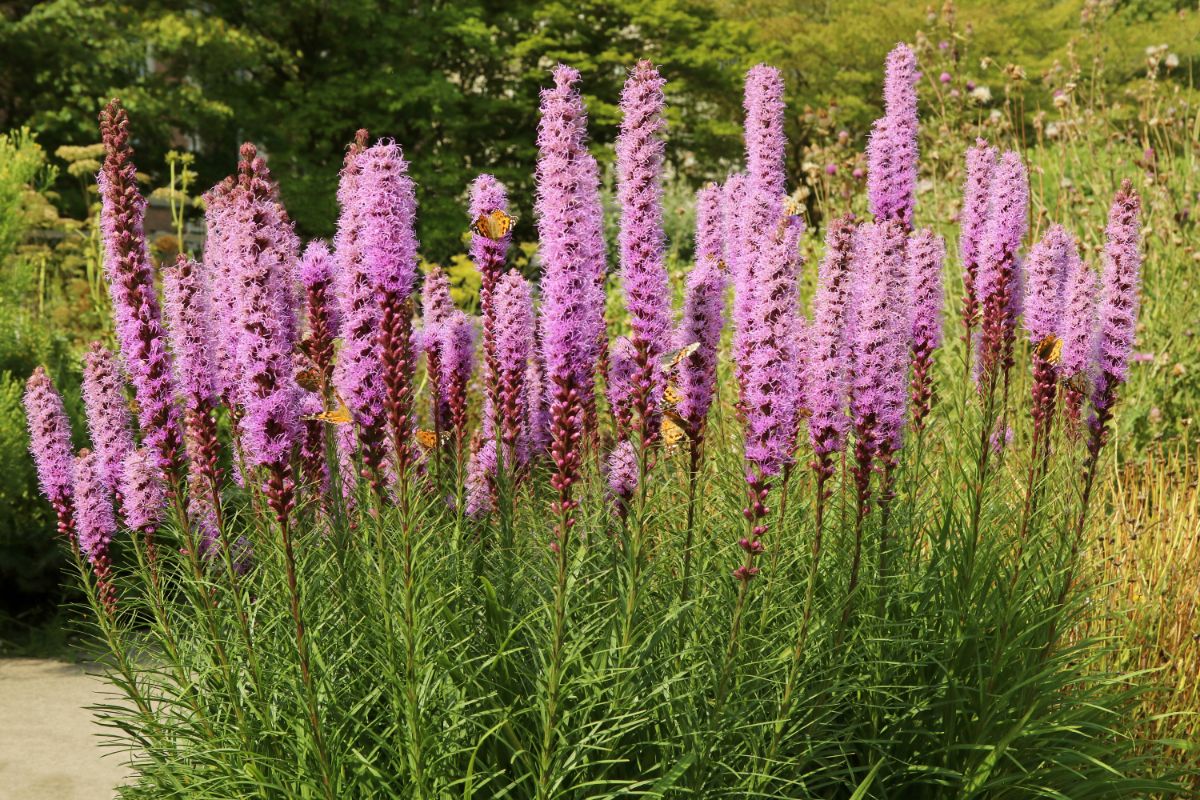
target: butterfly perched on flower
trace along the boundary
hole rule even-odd
[[[480,215],[471,223],[471,231],[475,234],[486,238],[492,241],[498,241],[509,235],[515,223],[515,219],[504,211],[500,209],[495,209],[489,212]]]
[[[320,372],[314,367],[309,367],[296,373],[296,381],[299,386],[309,391],[315,392],[320,390]]]
[[[1063,340],[1054,334],[1048,334],[1038,342],[1035,352],[1039,359],[1051,365],[1057,365],[1061,359],[1063,344]]]
[[[1086,372],[1079,372],[1069,377],[1065,382],[1065,385],[1072,390],[1082,395],[1087,395],[1091,389],[1091,382]]]
[[[338,406],[334,409],[311,415],[305,415],[304,420],[315,420],[337,425],[348,424],[354,420],[348,407],[343,403],[339,402]]]
[[[700,346],[698,342],[693,342],[668,353],[663,358],[663,371],[667,373],[673,373],[682,361],[696,352]]]
[[[683,420],[674,413],[665,413],[662,419],[660,427],[660,434],[666,453],[670,456],[679,450],[683,442],[687,441],[689,437],[683,424]]]
[[[415,437],[417,442],[424,450],[428,451],[433,449],[448,441],[450,433],[446,432],[442,432],[440,436],[433,430],[423,429],[418,429],[415,433]]]

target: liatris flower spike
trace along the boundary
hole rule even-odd
[[[976,291],[982,308],[982,333],[979,345],[979,374],[986,385],[994,385],[997,375],[1008,370],[1012,363],[1012,348],[1015,336],[1014,307],[1018,306],[1020,285],[1018,251],[1028,227],[1028,183],[1026,169],[1017,153],[1008,150],[1001,158],[993,176],[990,193],[990,214],[980,246]]]
[[[490,174],[479,175],[471,186],[470,217],[472,223],[471,254],[481,279],[479,296],[483,331],[483,384],[485,388],[481,432],[484,437],[492,437],[497,424],[495,408],[500,404],[498,379],[494,377],[499,369],[494,342],[496,315],[492,294],[503,274],[512,234],[512,219],[508,215],[508,202],[506,188]],[[493,229],[493,220],[507,226],[507,230]],[[489,221],[488,230],[479,229],[480,220]]]
[[[935,398],[932,370],[933,354],[942,343],[942,304],[943,300],[942,269],[945,250],[944,240],[930,229],[925,228],[913,235],[908,246],[907,261],[909,294],[912,305],[912,344],[911,351],[912,373],[911,383],[912,423],[915,430],[921,431]]]
[[[128,115],[117,100],[112,100],[100,114],[100,124],[105,153],[103,167],[97,178],[101,197],[101,219],[106,255],[104,266],[109,285],[121,355],[135,392],[143,440],[157,452],[163,467],[171,471],[178,471],[182,457],[182,438],[174,396],[171,362],[166,344],[152,271],[143,231],[143,221],[146,204],[137,187],[136,169],[132,161]]]
[[[846,339],[853,277],[852,270],[856,224],[853,214],[832,221],[827,231],[824,257],[819,266],[817,287],[813,302],[813,320],[810,343],[812,354],[808,362],[807,382],[812,413],[808,424],[809,434],[814,456],[814,468],[823,476],[833,475],[832,455],[843,449],[850,420],[847,416],[850,342]]]
[[[1126,178],[1114,199],[1108,219],[1099,305],[1092,398],[1093,413],[1088,422],[1090,431],[1089,452],[1096,453],[1104,443],[1118,388],[1127,378],[1130,353],[1134,342],[1139,301],[1141,255],[1139,241],[1140,198],[1133,191],[1131,182]]]
[[[295,382],[293,355],[296,345],[296,303],[291,282],[299,256],[298,243],[289,221],[274,198],[275,192],[265,165],[252,145],[243,145],[240,184],[232,202],[238,228],[234,242],[238,258],[235,271],[239,286],[237,367],[240,381],[237,394],[243,406],[238,429],[247,465],[266,470],[265,490],[271,508],[282,522],[293,506],[292,450],[299,438],[299,388]]]
[[[1064,302],[1065,308],[1061,336],[1063,343],[1058,372],[1063,381],[1064,402],[1068,423],[1068,434],[1077,435],[1080,426],[1083,402],[1088,393],[1094,352],[1098,293],[1098,279],[1094,270],[1081,260],[1077,252],[1072,249],[1067,272]]]
[[[561,517],[556,544],[564,541],[575,504],[570,491],[579,476],[584,419],[593,390],[599,335],[596,319],[603,320],[603,297],[596,273],[595,253],[604,251],[598,221],[586,212],[594,205],[597,183],[583,145],[582,132],[587,120],[577,88],[578,72],[561,65],[554,70],[555,87],[542,92],[538,139],[537,190],[538,227],[543,266],[541,315],[542,351],[551,391],[551,453],[557,471],[551,482],[558,493],[556,512]]]
[[[671,322],[670,294],[665,261],[665,235],[662,224],[662,195],[661,176],[664,154],[663,132],[665,128],[663,86],[665,82],[650,62],[642,61],[636,66],[625,85],[621,97],[622,123],[616,146],[617,155],[618,199],[621,209],[620,251],[621,273],[638,372],[633,381],[633,407],[640,424],[639,433],[643,446],[657,438],[663,378],[659,360],[670,346]]]
[[[609,455],[605,465],[605,472],[609,495],[620,518],[624,519],[628,512],[630,502],[639,484],[639,471],[637,455],[633,444],[627,440],[621,440]]]
[[[334,361],[335,341],[340,336],[341,322],[334,289],[334,260],[328,245],[324,241],[316,240],[309,243],[305,249],[300,266],[300,280],[304,290],[307,327],[301,346],[316,371],[318,389],[327,396],[331,388]]]
[[[126,397],[117,356],[98,342],[92,342],[85,358],[82,391],[89,433],[96,457],[100,477],[106,489],[116,497],[118,506],[122,505],[121,489],[125,458],[134,448],[132,417]]]
[[[976,286],[981,245],[988,217],[991,184],[998,153],[983,139],[978,139],[975,146],[968,150],[966,156],[966,173],[960,222],[959,251],[964,289],[963,312],[963,321],[970,345],[970,335],[979,320],[980,309]]]
[[[785,152],[786,154],[784,86],[782,75],[778,69],[764,64],[758,64],[746,74],[744,98],[745,124],[744,134],[747,172],[750,181],[757,181],[764,192],[780,200],[786,193]]]
[[[153,454],[143,447],[130,452],[124,461],[122,478],[123,518],[125,525],[132,530],[142,533],[149,562],[153,565],[156,561],[155,534],[165,512],[167,500],[161,472],[154,460]]]
[[[76,540],[76,532],[73,493],[74,489],[74,461],[72,453],[70,424],[66,415],[62,399],[43,367],[38,366],[27,381],[24,402],[30,439],[30,451],[34,461],[41,490],[56,512],[59,533],[67,537],[74,547]]]
[[[887,57],[884,92],[885,114],[875,122],[867,148],[869,205],[877,221],[895,220],[907,231],[911,230],[917,177],[917,143],[918,121],[916,82],[919,76],[915,55],[907,45],[899,44]]]
[[[116,604],[116,592],[111,580],[112,576],[109,548],[117,527],[110,494],[105,488],[98,458],[92,451],[85,449],[76,457],[74,467],[74,493],[76,508],[76,520],[80,548],[92,566],[96,579],[99,599],[107,612],[112,613]]]
[[[500,436],[510,456],[519,455],[518,461],[525,461],[525,454],[518,454],[517,449],[527,411],[525,404],[525,379],[534,344],[534,316],[531,286],[517,271],[510,271],[499,280],[493,295],[495,320],[494,337],[497,371],[494,377],[498,387],[497,404]]]
[[[1025,287],[1024,324],[1034,348],[1032,361],[1033,381],[1032,385],[1035,450],[1041,442],[1054,410],[1057,391],[1058,369],[1062,348],[1064,294],[1069,270],[1078,259],[1073,239],[1060,225],[1054,225],[1032,249],[1025,265],[1026,283]]]

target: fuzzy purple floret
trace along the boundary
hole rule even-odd
[[[622,440],[615,447],[608,456],[605,466],[605,476],[610,497],[627,503],[636,491],[639,483],[639,471],[637,455],[632,443],[628,440]]]
[[[124,390],[124,385],[117,356],[98,342],[92,342],[85,358],[82,391],[88,428],[96,458],[100,477],[107,491],[114,494],[120,491],[125,458],[134,448],[132,418]]]
[[[437,329],[439,356],[439,390],[442,397],[449,398],[460,392],[464,396],[474,368],[476,333],[474,322],[470,316],[459,310],[453,310],[441,323]]]
[[[450,286],[448,277],[442,269],[434,267],[425,276],[422,288],[422,316],[426,331],[434,330],[453,314],[455,308],[450,291]],[[425,346],[430,347],[436,345],[436,337],[426,337]]]
[[[1061,336],[1064,305],[1064,292],[1071,262],[1078,259],[1073,239],[1061,225],[1053,225],[1042,239],[1033,246],[1024,265],[1024,325],[1032,342],[1037,343],[1050,336]]]
[[[470,458],[465,482],[467,495],[465,509],[467,516],[473,519],[479,519],[491,512],[495,505],[494,478],[497,472],[497,453],[495,439],[483,441]]]
[[[696,198],[695,261],[698,266],[710,261],[714,264],[725,259],[724,239],[726,232],[724,197],[723,188],[717,184],[711,183],[697,191]]]
[[[1060,335],[1063,345],[1059,366],[1059,374],[1066,379],[1089,372],[1094,358],[1097,305],[1099,287],[1097,273],[1080,258],[1073,246],[1068,253],[1064,294],[1064,309]]]
[[[506,372],[511,371],[524,375],[527,362],[531,354],[534,341],[534,317],[531,285],[515,270],[507,273],[498,282],[494,297],[496,316],[495,343],[498,362],[501,369]]]
[[[295,381],[293,355],[297,342],[296,302],[292,280],[296,272],[299,244],[291,225],[278,202],[264,162],[249,148],[243,148],[250,162],[243,165],[242,181],[232,198],[232,220],[237,228],[230,247],[235,258],[234,275],[238,292],[237,337],[238,397],[243,408],[238,431],[248,464],[278,468],[288,463],[300,432],[299,415],[300,390]]]
[[[712,404],[717,382],[717,357],[724,320],[726,277],[717,260],[705,258],[698,262],[688,275],[685,290],[683,312],[675,342],[676,348],[683,348],[695,343],[699,345],[692,354],[683,359],[678,368],[678,387],[681,397],[676,410],[695,430],[701,426]]]
[[[751,180],[755,181],[769,194],[782,198],[786,193],[785,155],[786,151],[784,85],[779,69],[761,63],[749,70],[746,76],[744,95],[745,125],[744,134],[747,172]]]
[[[968,150],[966,156],[966,176],[963,191],[963,202],[960,219],[959,253],[963,271],[965,288],[968,300],[977,299],[974,283],[977,275],[981,243],[989,214],[990,190],[998,154],[984,139],[977,139],[976,145]],[[967,309],[972,313],[977,313],[977,309]]]
[[[167,500],[162,474],[151,453],[144,448],[139,448],[129,453],[123,463],[122,487],[124,523],[129,529],[142,530],[159,526],[164,514]]]
[[[918,76],[915,55],[907,45],[899,44],[887,57],[884,93],[885,113],[874,125],[867,148],[869,206],[877,220],[896,220],[907,230],[911,230],[917,177],[917,143],[918,121],[916,83]]]
[[[186,407],[194,410],[210,407],[216,403],[218,383],[214,355],[217,351],[213,325],[219,320],[213,313],[209,289],[201,265],[180,256],[179,260],[163,272],[164,307],[175,363],[178,384]]]
[[[231,235],[236,227],[230,217],[232,208],[230,197],[234,190],[233,179],[229,178],[215,186],[204,196],[205,206],[206,235],[202,263],[205,283],[211,288],[210,304],[214,319],[234,319],[237,309],[236,287],[233,279],[234,255],[231,251]],[[216,390],[232,405],[238,401],[232,393],[236,386],[236,327],[226,326],[223,336],[213,338],[214,349],[211,357],[214,363]]]
[[[40,487],[45,497],[53,504],[68,503],[73,490],[74,472],[70,425],[61,396],[55,388],[44,368],[38,366],[28,380],[24,397],[24,402],[30,439],[30,451],[34,460]]]
[[[329,292],[328,297],[332,301],[332,287],[335,282],[335,264],[333,255],[328,244],[322,240],[312,240],[305,248],[299,266],[299,281],[307,292],[315,290]],[[341,329],[340,310],[336,303],[330,302],[322,309],[327,329],[326,333],[332,338],[338,337]]]
[[[1112,203],[1106,229],[1106,240],[1097,319],[1095,383],[1093,393],[1093,405],[1099,410],[1109,408],[1115,399],[1115,388],[1127,380],[1129,356],[1134,343],[1139,302],[1141,257],[1139,238],[1140,198],[1133,191],[1130,181],[1125,180]]]
[[[822,456],[841,451],[845,444],[845,437],[850,421],[847,413],[849,369],[847,330],[850,307],[856,224],[852,214],[833,220],[827,231],[824,256],[818,268],[818,282],[813,301],[813,319],[809,344],[811,355],[807,362],[808,399],[812,413],[808,425],[810,440],[815,455]]]
[[[386,141],[348,156],[337,193],[341,210],[335,242],[337,291],[342,321],[342,346],[334,373],[334,384],[355,417],[355,423],[378,437],[385,423],[385,386],[380,374],[382,354],[379,345],[383,299],[389,293],[404,299],[412,293],[417,277],[417,241],[414,233],[415,191],[400,150],[394,142]]]
[[[782,213],[781,200],[761,187],[751,184],[740,211],[740,235],[747,248],[740,280],[735,280],[735,320],[742,328],[735,331],[734,349],[742,378],[742,402],[745,419],[745,458],[761,478],[776,474],[793,456],[798,418],[795,357],[797,322],[797,294],[794,255],[788,251],[795,241],[789,233],[790,222]]]
[[[623,117],[616,144],[617,166],[617,197],[621,209],[620,244],[621,275],[634,342],[642,356],[653,364],[652,372],[657,372],[657,361],[670,346],[671,316],[670,292],[665,260],[666,237],[663,228],[662,191],[662,171],[665,148],[662,136],[665,130],[663,80],[650,61],[640,61],[623,87],[620,105]],[[649,375],[653,382],[662,376]]]
[[[117,523],[113,508],[112,499],[101,476],[99,460],[95,453],[84,448],[74,462],[74,496],[79,546],[92,564],[107,555],[111,540],[117,529]]]
[[[634,389],[638,371],[636,347],[628,336],[620,336],[613,341],[608,352],[607,398],[620,435],[629,434],[634,416]]]
[[[129,139],[128,115],[114,100],[103,111],[100,118],[105,150],[103,167],[97,178],[101,203],[101,226],[105,248],[104,268],[109,287],[121,356],[137,400],[139,425],[145,442],[151,446],[165,466],[177,461],[182,441],[178,410],[175,405],[171,363],[143,229],[146,201],[139,192]]]
[[[539,349],[535,348],[527,365],[524,382],[523,401],[525,412],[522,431],[522,451],[529,457],[539,455],[546,451],[551,441],[549,395],[544,366]]]
[[[549,380],[560,384],[569,380],[583,399],[591,396],[603,327],[603,289],[596,258],[604,252],[599,205],[599,183],[594,161],[585,148],[586,113],[576,85],[579,79],[578,71],[561,65],[554,70],[555,87],[542,91],[538,136],[537,191],[536,205],[543,274],[541,284],[542,351]]]
[[[930,228],[923,228],[911,236],[907,250],[908,289],[911,306],[912,320],[911,336],[914,351],[928,353],[941,346],[943,335],[943,321],[942,317],[943,299],[942,271],[945,252],[945,241]]]
[[[851,346],[851,383],[850,406],[856,432],[871,453],[884,454],[898,450],[902,442],[907,396],[907,367],[909,351],[909,315],[905,287],[906,276],[903,259],[905,233],[897,221],[864,225],[855,259],[855,276],[852,302],[854,309],[853,336]]]

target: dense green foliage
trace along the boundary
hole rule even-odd
[[[289,208],[304,234],[331,234],[336,172],[343,149],[360,126],[402,143],[420,187],[421,235],[427,257],[445,263],[460,247],[465,187],[477,172],[491,171],[515,189],[519,212],[529,217],[537,92],[553,63],[569,62],[584,74],[596,142],[607,144],[615,137],[617,80],[638,57],[653,58],[669,81],[672,166],[691,184],[722,175],[739,153],[740,74],[757,60],[766,58],[786,70],[790,106],[791,172],[802,172],[805,147],[819,137],[821,122],[804,111],[835,106],[832,122],[861,133],[877,112],[876,67],[895,42],[922,28],[929,43],[950,42],[963,76],[991,86],[999,101],[1000,71],[1009,63],[1021,65],[1031,80],[1018,89],[1031,116],[1052,102],[1036,77],[1074,59],[1086,64],[1100,91],[1118,90],[1142,73],[1144,47],[1166,43],[1181,61],[1169,77],[1186,82],[1197,50],[1198,14],[1180,12],[1185,3],[970,0],[928,16],[920,4],[894,4],[882,15],[876,2],[673,0],[571,0],[423,2],[400,7],[380,2],[198,2],[161,0],[132,4],[51,0],[0,5],[0,129],[29,124],[48,150],[94,142],[97,109],[118,94],[137,119],[141,167],[158,174],[167,150],[183,145],[197,154],[198,186],[206,189],[232,170],[238,143],[249,138],[269,154]],[[77,216],[84,211],[73,192],[63,196]],[[517,231],[527,241],[531,227]]]
[[[412,503],[374,503],[363,486],[358,513],[302,502],[292,532],[317,704],[312,718],[299,668],[280,531],[262,511],[262,497],[231,496],[231,534],[251,539],[257,564],[243,577],[215,563],[200,575],[184,554],[192,542],[173,525],[161,529],[157,579],[147,567],[139,536],[121,542],[140,561],[119,575],[120,612],[111,618],[97,607],[97,632],[125,701],[102,709],[120,748],[138,742],[131,797],[451,796],[532,798],[679,797],[965,798],[1012,797],[1124,798],[1171,790],[1160,744],[1136,738],[1135,702],[1146,690],[1137,675],[1107,674],[1097,662],[1107,650],[1079,628],[1087,595],[1071,593],[1060,607],[1078,501],[1078,447],[1063,436],[1046,494],[1051,500],[1019,547],[1020,474],[1030,454],[1014,446],[979,479],[979,461],[991,427],[955,345],[938,360],[942,398],[931,429],[906,445],[886,540],[878,512],[867,527],[860,589],[847,591],[854,540],[853,490],[838,483],[828,510],[809,626],[804,625],[814,534],[812,477],[802,466],[771,500],[769,547],[737,627],[738,587],[729,570],[740,561],[744,495],[731,376],[723,368],[724,400],[714,415],[695,513],[688,514],[687,457],[659,452],[647,495],[620,521],[591,458],[578,524],[569,540],[563,645],[556,650],[555,557],[548,548],[549,474],[537,470],[514,495],[514,512],[473,524],[440,499],[456,491],[452,461],[409,487]],[[563,664],[555,707],[548,677],[557,656]],[[148,648],[162,657],[151,667],[137,660]],[[1028,417],[1013,412],[1022,442]]]

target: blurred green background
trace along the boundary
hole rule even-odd
[[[418,184],[423,257],[451,268],[459,301],[470,304],[473,274],[463,254],[466,186],[478,172],[493,172],[511,187],[524,266],[533,250],[532,190],[538,93],[556,62],[581,70],[596,153],[608,168],[619,120],[616,103],[626,70],[642,57],[656,61],[669,83],[668,224],[676,266],[690,256],[691,189],[736,167],[741,151],[741,80],[746,68],[763,59],[783,68],[789,92],[789,171],[815,231],[825,213],[859,203],[864,136],[880,107],[880,72],[885,53],[900,39],[915,44],[922,64],[922,177],[933,182],[927,202],[949,233],[957,200],[961,149],[978,131],[1027,149],[1035,168],[1035,212],[1063,214],[1108,196],[1115,168],[1134,168],[1130,155],[1157,146],[1161,165],[1195,169],[1194,74],[1200,47],[1200,14],[1196,3],[1165,0],[998,0],[935,4],[854,0],[548,0],[544,2],[340,2],[247,0],[114,3],[55,0],[51,2],[0,2],[0,651],[27,648],[61,600],[51,512],[37,493],[19,400],[25,378],[39,362],[47,365],[66,396],[82,444],[78,356],[91,338],[111,340],[96,223],[97,113],[107,99],[120,96],[130,111],[144,191],[152,198],[147,227],[156,258],[201,248],[201,193],[234,169],[239,142],[252,140],[265,152],[302,236],[333,235],[337,175],[346,145],[361,126],[402,144]],[[1189,383],[1173,407],[1147,399],[1131,414],[1134,434],[1148,437],[1189,425],[1197,371],[1174,376]],[[1190,236],[1197,202],[1194,175],[1163,194],[1178,229],[1176,276],[1196,268]],[[1061,152],[1037,149],[1060,138],[1077,157],[1119,143],[1117,156],[1069,165],[1089,180],[1063,184]],[[1186,319],[1162,330],[1167,342],[1192,335]],[[1155,181],[1163,166],[1140,165]]]

